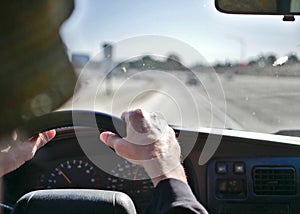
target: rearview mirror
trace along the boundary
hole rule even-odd
[[[236,14],[247,14],[270,15],[300,15],[300,0],[215,0],[215,4],[218,11],[225,13]]]

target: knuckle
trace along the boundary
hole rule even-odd
[[[124,121],[127,115],[128,115],[128,111],[124,111],[121,115],[121,117]]]
[[[142,115],[143,114],[142,109],[138,108],[133,111],[134,113]]]
[[[40,146],[42,146],[48,142],[48,138],[46,134],[42,133],[40,135],[39,133],[40,142]]]

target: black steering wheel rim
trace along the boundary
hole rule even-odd
[[[92,127],[102,130],[103,126],[107,130],[117,133],[118,135],[122,137],[126,136],[126,127],[125,123],[121,118],[110,115],[102,112],[82,110],[66,110],[64,111],[57,111],[53,112],[37,117],[35,117],[29,120],[25,121],[20,125],[18,129],[20,136],[24,138],[28,138],[36,135],[39,133],[53,129],[67,127],[75,126]],[[73,120],[76,118],[76,121]],[[93,118],[93,120],[90,119]]]

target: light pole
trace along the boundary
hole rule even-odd
[[[232,35],[228,35],[228,37],[227,35],[228,39],[230,39],[239,43],[240,47],[240,61],[239,63],[241,67],[245,62],[244,60],[246,59],[246,43],[245,39],[244,39],[241,37],[236,36]]]

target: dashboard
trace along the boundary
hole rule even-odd
[[[273,213],[284,213],[289,214],[300,212],[300,197],[299,193],[300,181],[300,156],[299,139],[295,137],[287,137],[278,135],[251,133],[235,131],[224,131],[219,147],[209,161],[205,164],[199,166],[199,158],[209,134],[208,132],[195,132],[180,130],[176,130],[176,134],[184,136],[181,140],[181,147],[189,143],[193,136],[197,135],[197,141],[183,162],[187,175],[189,184],[196,197],[206,208],[210,213],[225,214],[246,213]],[[142,168],[122,159],[109,170],[104,170],[97,166],[86,156],[78,142],[78,135],[86,144],[95,143],[99,149],[95,151],[94,158],[110,155],[115,155],[113,151],[99,141],[99,129],[84,127],[76,128],[76,135],[73,127],[57,128],[57,136],[42,149],[38,151],[35,157],[17,170],[3,177],[2,186],[3,193],[1,201],[6,204],[13,205],[21,196],[30,191],[40,189],[75,188],[93,189],[116,190],[127,193],[132,199],[139,214],[146,207],[150,200],[154,189],[151,182]]]
[[[241,213],[242,209],[244,213],[265,213],[269,214],[280,213],[296,213],[300,210],[298,189],[299,183],[299,169],[300,160],[297,156],[292,158],[252,158],[230,159],[218,159],[211,161],[208,167],[208,206],[214,208],[213,213]]]
[[[99,131],[91,128],[82,128],[77,129],[76,135],[73,128],[65,128],[57,129],[57,134],[55,139],[49,143],[42,149],[37,152],[34,158],[19,169],[5,176],[3,180],[4,197],[3,200],[8,204],[13,204],[23,195],[29,191],[43,189],[62,189],[69,188],[74,189],[78,188],[83,189],[92,189],[115,190],[127,193],[133,200],[138,211],[144,209],[151,198],[153,187],[152,183],[143,168],[131,163],[126,160],[122,159],[112,168],[108,171],[100,169],[85,155],[78,142],[76,136],[80,135],[87,143],[96,142],[100,145],[102,145],[99,139]],[[95,157],[107,155],[106,147],[102,152],[100,147],[99,152]]]
[[[194,185],[196,189],[194,191],[202,203],[205,204],[210,213],[223,214],[236,214],[240,213],[251,214],[280,214],[278,213],[290,214],[299,213],[300,209],[300,197],[299,193],[300,175],[300,160],[299,139],[296,137],[289,137],[277,135],[255,133],[229,130],[224,132],[220,145],[214,155],[205,165],[201,166],[197,162],[202,149],[200,142],[204,142],[208,135],[203,133],[199,133],[198,142],[192,152],[189,156],[193,171]]]

